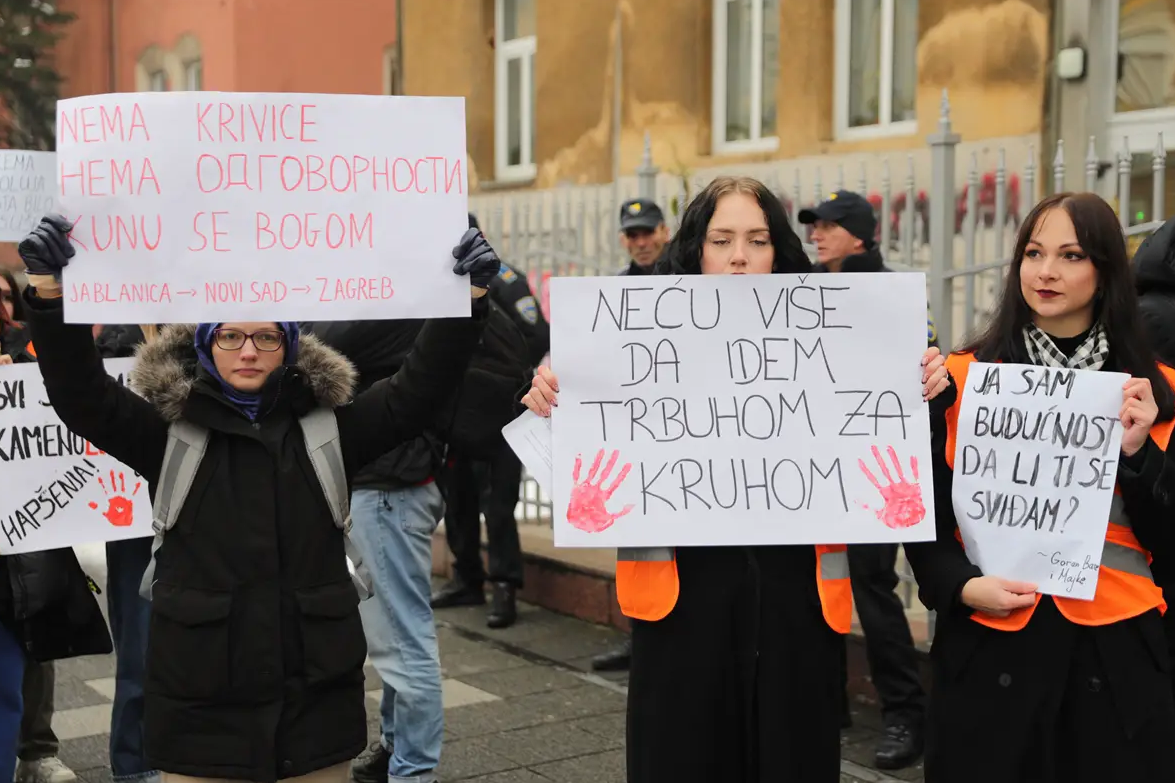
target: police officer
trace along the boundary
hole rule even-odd
[[[638,275],[651,274],[654,266],[669,239],[669,232],[661,210],[653,200],[639,198],[626,201],[620,207],[620,242],[630,257],[630,263],[619,273],[623,275]]]
[[[849,544],[848,551],[853,596],[864,635],[872,679],[880,699],[887,732],[876,749],[875,765],[882,769],[899,769],[913,764],[922,753],[926,697],[919,678],[918,656],[900,598],[894,592],[900,580],[895,570],[899,544]],[[891,271],[885,266],[876,240],[877,220],[869,201],[856,193],[840,189],[814,208],[802,210],[798,215],[800,222],[813,225],[812,241],[816,245],[819,263],[813,271],[854,273]],[[936,345],[935,327],[928,314],[928,344]]]

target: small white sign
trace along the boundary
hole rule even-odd
[[[954,457],[952,502],[967,555],[985,574],[1035,583],[1041,593],[1092,601],[1095,594],[1120,457],[1122,427],[1118,417],[1123,401],[1123,386],[1130,377],[1122,373],[1050,368],[1031,365],[972,363],[964,379],[956,378],[962,392]]]
[[[550,493],[553,487],[552,464],[552,430],[550,417],[541,417],[528,410],[502,429],[503,437],[527,470],[544,492]]]
[[[0,242],[19,242],[36,226],[42,217],[54,211],[56,200],[56,179],[55,154],[50,152],[15,150],[0,150]]]
[[[69,322],[110,323],[383,319],[469,316],[468,281],[453,274],[452,250],[468,227],[464,98],[266,93],[183,92],[96,95],[59,101],[57,112],[57,184],[64,213],[77,223],[71,235],[78,254],[64,273],[65,316]]]
[[[812,544],[921,541],[935,537],[928,409],[922,398],[921,359],[927,347],[925,276],[895,273],[662,277],[555,278],[552,282],[552,358],[559,375],[559,406],[553,410],[554,539],[558,546],[597,547]]]
[[[98,449],[83,438],[69,431],[50,407],[37,364],[0,365],[0,537],[0,556],[148,536],[152,535],[152,508],[146,481],[129,468]],[[106,360],[105,369],[123,384],[134,363],[132,358]]]

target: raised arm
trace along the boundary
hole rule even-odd
[[[403,364],[395,374],[374,384],[355,399],[354,403],[338,410],[337,414],[347,475],[352,476],[370,462],[419,434],[434,423],[438,411],[450,400],[461,381],[470,359],[478,348],[489,307],[485,294],[490,283],[498,273],[500,262],[492,247],[476,229],[469,229],[453,252],[455,274],[469,274],[473,299],[470,318],[432,319],[424,324]]]
[[[20,253],[29,269],[29,288],[25,294],[32,340],[51,406],[65,426],[142,475],[152,484],[157,478],[167,440],[167,425],[153,407],[107,374],[94,341],[91,326],[64,323],[60,283],[57,278],[73,253],[67,234],[70,225],[61,218],[51,217],[45,219],[20,245]]]

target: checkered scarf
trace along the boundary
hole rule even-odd
[[[1100,370],[1109,356],[1109,346],[1105,331],[1100,323],[1096,323],[1071,357],[1067,357],[1063,352],[1058,349],[1050,337],[1035,325],[1030,323],[1024,329],[1024,340],[1030,362],[1034,365],[1058,368]]]

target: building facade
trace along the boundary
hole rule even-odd
[[[1012,158],[1036,154],[1039,169],[1049,170],[1057,138],[1098,140],[1100,157],[1111,163],[1126,136],[1140,168],[1133,193],[1145,192],[1159,129],[1166,125],[1165,145],[1175,148],[1175,0],[595,0],[585,3],[514,0],[404,0],[404,86],[407,93],[466,96],[471,168],[482,192],[599,183],[633,172],[640,163],[646,131],[659,167],[687,174],[785,160],[812,164],[911,151],[924,158],[927,137],[937,127],[943,90],[949,91],[952,126],[970,149],[1003,149]],[[1083,146],[1065,151],[1073,187],[1081,187],[1087,149]]]

